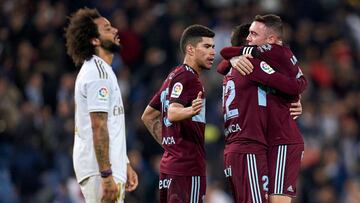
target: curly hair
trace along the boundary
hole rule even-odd
[[[96,9],[90,9],[85,7],[85,8],[80,9],[74,13],[69,17],[69,24],[65,29],[65,33],[67,53],[72,59],[77,66],[82,64],[86,60],[90,59],[95,52],[95,47],[91,43],[91,39],[101,36],[98,31],[98,28],[94,21],[96,19],[102,17]]]
[[[212,30],[207,27],[202,25],[195,24],[188,27],[183,31],[180,41],[180,49],[183,54],[185,54],[185,49],[186,45],[190,43],[191,44],[194,46],[202,40],[201,38],[204,37],[214,38],[215,34]]]

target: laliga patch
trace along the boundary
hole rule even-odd
[[[99,89],[98,94],[98,99],[101,100],[105,101],[108,100],[109,94],[109,92],[107,88],[105,87],[103,87]]]
[[[270,65],[269,66],[266,62],[262,61],[261,60],[260,66],[262,70],[268,74],[273,74],[275,72]]]
[[[175,83],[172,90],[171,95],[172,98],[179,98],[179,97],[181,94],[183,89],[183,85],[179,82],[178,82],[176,83]]]

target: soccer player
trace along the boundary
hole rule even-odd
[[[304,145],[302,137],[294,120],[289,113],[290,102],[299,97],[290,96],[277,91],[277,93],[267,95],[268,109],[268,122],[267,139],[269,146],[268,158],[269,176],[270,202],[275,203],[290,203],[292,199],[296,194],[296,182],[300,169],[300,165],[304,149]],[[249,45],[255,45],[260,46],[256,49],[252,49],[253,53],[261,52],[260,56],[271,64],[278,64],[274,66],[279,72],[290,77],[298,77],[302,75],[297,63],[297,60],[288,47],[282,45],[282,22],[279,16],[271,15],[256,16],[250,27],[247,39]],[[244,68],[245,61],[236,63],[236,67],[245,70],[249,67]],[[284,68],[290,66],[292,68]]]
[[[87,203],[110,202],[123,202],[125,191],[132,191],[136,189],[138,182],[137,175],[130,165],[126,152],[125,121],[123,104],[120,89],[117,82],[117,79],[110,65],[112,62],[113,54],[118,52],[120,46],[120,42],[117,29],[111,26],[110,22],[105,18],[100,15],[96,9],[83,8],[74,13],[70,18],[70,22],[65,30],[67,52],[72,58],[76,65],[82,65],[76,79],[75,88],[75,138],[73,152],[74,167],[77,180]]]
[[[215,55],[214,42],[214,32],[205,26],[199,25],[191,25],[185,29],[181,36],[180,45],[181,50],[184,55],[184,59],[183,64],[174,68],[170,73],[159,90],[152,99],[142,115],[142,119],[145,125],[157,141],[161,144],[165,151],[162,157],[160,165],[160,178],[159,182],[160,198],[161,203],[175,203],[180,202],[199,203],[204,201],[206,186],[206,171],[204,141],[205,119],[205,95],[204,88],[199,77],[203,70],[209,70],[213,64]]]
[[[267,109],[266,93],[257,82],[274,88],[289,94],[296,95],[303,91],[306,86],[306,80],[302,78],[298,80],[287,77],[274,71],[265,61],[261,61],[253,58],[251,62],[255,65],[254,72],[247,77],[242,77],[238,71],[228,68],[232,66],[229,61],[222,61],[218,67],[218,72],[225,74],[230,71],[224,78],[223,87],[223,102],[225,126],[225,139],[226,143],[224,153],[225,170],[224,171],[229,180],[233,195],[236,203],[255,202],[266,202],[266,194],[268,189],[267,154],[268,145],[266,138],[266,129],[268,128],[266,115]],[[231,40],[233,45],[240,45],[235,42],[241,42],[232,39],[234,38],[241,38],[246,32],[247,25],[243,25],[239,27],[236,27]],[[248,49],[243,50],[248,52]]]

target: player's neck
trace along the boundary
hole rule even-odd
[[[102,59],[109,65],[113,64],[112,63],[114,54],[106,50],[102,49],[98,49],[96,55]]]
[[[184,60],[184,62],[182,63],[186,64],[196,71],[199,76],[201,73],[201,68],[197,65],[195,61],[190,59],[191,58],[185,57]]]

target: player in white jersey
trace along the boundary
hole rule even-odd
[[[108,20],[100,15],[96,9],[92,9],[84,8],[79,10],[70,17],[70,22],[66,30],[66,40],[67,52],[72,58],[76,65],[82,65],[77,77],[75,85],[75,137],[73,155],[75,173],[83,194],[87,203],[98,202],[123,202],[125,191],[132,191],[136,189],[138,182],[137,175],[130,165],[126,153],[125,123],[124,110],[120,89],[117,82],[117,79],[110,65],[112,62],[113,54],[120,50],[120,42],[117,29],[111,26]]]

